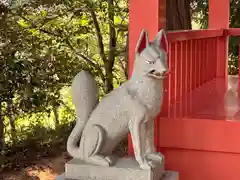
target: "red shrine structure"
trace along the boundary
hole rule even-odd
[[[205,30],[192,30],[167,32],[167,36],[169,44],[168,61],[170,72],[171,72],[165,82],[166,92],[161,114],[156,118],[155,125],[155,147],[164,154],[166,159],[166,169],[171,170],[178,171],[180,175],[180,180],[240,180],[240,101],[237,97],[228,92],[228,42],[229,36],[240,36],[240,29],[229,28],[229,22],[230,0],[209,0],[209,17],[208,21],[209,27]],[[166,0],[129,0],[130,21],[129,28],[130,37],[129,52],[129,72],[131,76],[134,58],[134,52],[137,41],[143,28],[148,31],[151,41],[160,29],[165,28],[166,22]],[[129,137],[129,155],[133,154],[131,140]]]

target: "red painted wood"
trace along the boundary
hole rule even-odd
[[[169,42],[168,65],[169,63],[170,74],[164,83],[166,88],[162,110],[161,114],[156,118],[155,129],[155,143],[157,150],[162,151],[166,158],[166,169],[179,171],[180,175],[180,180],[190,179],[199,180],[225,180],[227,179],[236,180],[240,179],[240,146],[238,142],[240,135],[240,116],[240,110],[239,99],[230,95],[226,90],[227,85],[228,35],[236,36],[240,34],[240,30],[228,28],[229,20],[229,0],[222,0],[220,4],[218,0],[209,0],[209,30],[178,31],[168,32],[167,37]],[[133,67],[135,45],[143,27],[149,31],[150,39],[154,37],[160,26],[164,28],[165,20],[165,1],[163,0],[163,8],[159,8],[160,4],[157,0],[149,1],[146,6],[146,1],[140,0],[136,1],[130,0],[130,49],[129,70],[130,74]],[[129,155],[133,154],[131,140],[129,137]],[[159,15],[160,11],[164,14],[162,19]]]
[[[213,79],[217,77],[217,61],[219,49],[218,47],[219,37],[213,36],[206,38],[187,38],[182,41],[172,39],[169,43],[169,54],[168,59],[170,71],[169,79],[166,79],[167,89],[165,96],[165,101],[160,116],[157,117],[155,133],[155,145],[159,151],[161,147],[166,157],[167,168],[181,172],[180,179],[197,179],[216,180],[225,177],[225,172],[214,171],[213,175],[210,171],[212,164],[205,164],[209,160],[215,160],[214,164],[217,169],[221,169],[222,163],[218,163],[214,158],[217,154],[221,153],[221,161],[229,165],[236,163],[235,161],[228,161],[227,157],[234,153],[240,153],[240,145],[238,145],[237,140],[240,135],[240,125],[238,122],[230,121],[227,114],[229,110],[225,108],[223,96],[225,96],[225,79],[221,78]],[[236,106],[236,116],[233,116],[233,119],[239,119],[238,106]],[[132,144],[129,140],[129,154],[132,155]],[[201,158],[206,160],[195,162],[200,156],[194,152],[199,152]],[[187,153],[183,156],[181,155],[182,150]],[[240,177],[235,174],[232,179]],[[171,33],[168,33],[168,38],[171,39]],[[173,36],[178,37],[174,32]],[[235,173],[237,171],[228,171]],[[186,75],[186,80],[183,79]],[[192,165],[196,166],[193,169]],[[169,153],[173,151],[174,149],[174,153]],[[222,36],[221,32],[219,35]]]
[[[181,65],[182,73],[181,84],[182,94],[182,98],[186,96],[187,82],[187,70],[188,72],[186,65],[187,67],[187,42],[183,41],[185,42],[182,42],[181,47],[182,45],[181,50],[181,52],[182,66]]]
[[[234,36],[240,36],[240,28],[231,28],[224,30],[225,35]]]
[[[209,0],[209,13],[208,28],[213,29],[211,28],[221,29],[225,29],[229,28],[230,6],[230,0],[221,0],[221,3],[219,3],[219,0]],[[217,68],[217,76],[221,77],[225,77],[226,82],[227,82],[228,68],[228,36],[221,36],[223,37],[219,37],[218,48],[218,53],[217,61],[218,59]],[[218,10],[221,9],[221,11]]]
[[[213,152],[205,151],[199,151],[179,149],[169,148],[162,148],[161,151],[165,155],[166,161],[166,169],[174,170],[178,170],[180,176],[180,180],[185,180],[189,179],[190,180],[240,180],[239,166],[240,168],[240,154],[230,153]]]
[[[192,65],[193,61],[192,60],[192,56],[193,56],[191,52],[193,51],[191,51],[192,45],[192,40],[191,40],[187,42],[187,82],[186,87],[187,85],[187,93],[186,91],[187,95],[189,91],[190,92],[192,84],[192,77],[193,79],[192,72],[193,74]],[[187,105],[189,106],[186,106],[186,114],[188,114],[191,110],[191,106]],[[190,105],[190,96],[188,96],[190,95],[186,96],[186,99],[189,103]]]
[[[229,28],[229,24],[230,10],[230,0],[221,0],[220,4],[219,1],[220,0],[209,0],[208,6],[209,6],[208,26],[209,29],[214,28],[218,29],[222,29]],[[218,10],[222,9],[221,10],[221,11]]]
[[[215,152],[236,153],[240,153],[240,146],[238,142],[240,133],[239,131],[240,127],[240,122],[236,121],[213,120],[209,119],[202,119],[204,120],[186,118],[178,119],[165,119],[161,118],[159,125],[159,132],[160,132],[158,140],[159,140],[158,149],[159,151],[159,147],[174,148],[184,149],[191,150],[210,151]],[[173,131],[175,133],[169,133]],[[171,130],[168,129],[171,127]]]
[[[169,49],[168,58],[170,73],[169,77],[165,80],[165,88],[164,103],[162,109],[161,116],[171,118],[186,117],[195,112],[196,110],[192,103],[197,104],[196,99],[193,93],[189,93],[197,88],[201,87],[204,83],[209,81],[216,77],[217,52],[213,52],[218,50],[215,46],[218,41],[218,37],[214,37],[210,36],[204,39],[194,39],[185,38],[188,40],[180,41],[176,41],[172,38],[173,42],[169,41]],[[157,137],[159,134],[159,130],[157,127],[155,134]],[[196,106],[198,107],[206,106],[203,103],[203,105],[200,104]],[[167,35],[171,40],[171,32]],[[175,32],[173,35],[174,37],[178,37]],[[156,127],[160,124],[156,121]],[[213,32],[210,29],[209,32]],[[181,32],[179,32],[179,33],[181,37]],[[205,61],[205,67],[203,67]],[[202,75],[205,74],[205,76]],[[155,138],[158,139],[158,137]]]
[[[208,56],[207,52],[208,48],[207,47],[207,41],[205,40],[203,40],[203,69],[204,71],[207,67],[207,62],[208,64],[207,59],[207,54]],[[204,83],[208,82],[207,81],[207,79],[208,75],[207,77],[208,72],[206,72],[202,74],[203,82]]]
[[[192,51],[193,55],[192,64],[193,65],[192,69],[193,69],[192,73],[193,79],[192,86],[191,90],[195,89],[197,86],[196,84],[197,80],[197,76],[196,78],[197,74],[197,65],[196,61],[198,60],[196,60],[197,54],[197,41],[195,38],[193,41]]]
[[[171,112],[170,117],[166,118],[162,116],[158,118],[160,119],[159,127],[155,127],[159,130],[157,145],[161,147],[174,148],[208,151],[226,152],[231,153],[240,153],[240,145],[238,142],[240,135],[240,122],[236,120],[240,119],[239,113],[240,107],[237,103],[232,107],[236,111],[232,115],[232,117],[229,117],[229,110],[226,105],[227,101],[224,101],[224,96],[226,96],[229,103],[233,104],[232,99],[233,99],[232,94],[225,94],[224,88],[224,79],[219,78],[208,83],[191,93],[192,100],[190,105],[194,106],[193,111],[188,114],[180,113],[177,111],[183,110],[189,102],[184,100],[180,103],[176,103],[176,105],[168,108],[176,108],[176,110]],[[172,113],[176,111],[176,115]],[[181,106],[183,108],[177,108]]]
[[[176,99],[174,100],[178,101],[180,100],[181,94],[181,86],[182,72],[182,68],[183,60],[181,56],[182,50],[182,46],[181,48],[182,42],[176,42],[175,45],[175,49],[176,47],[175,52],[176,50],[175,54],[176,68],[175,66],[176,77],[175,75],[176,81],[176,90],[175,88],[176,95]]]
[[[166,108],[175,102],[182,101],[182,98],[191,91],[202,86],[206,82],[213,79],[216,75],[216,68],[217,64],[216,57],[216,53],[213,52],[218,50],[214,47],[218,40],[218,38],[209,38],[207,39],[196,39],[183,41],[171,42],[169,44],[169,64],[170,74],[166,82],[168,82],[167,91],[165,95],[163,111],[168,111],[163,114],[172,113],[176,115],[177,114],[173,112],[177,109],[175,108],[172,109],[173,113]],[[203,41],[207,45],[208,43],[208,51],[204,47]],[[209,62],[204,66],[204,61],[207,61],[209,58]],[[205,78],[203,81],[203,76],[205,73]],[[179,113],[183,113],[181,110]],[[186,47],[188,49],[186,52]],[[190,57],[187,59],[186,57]]]
[[[239,113],[240,109],[240,105],[237,103],[239,99],[234,98],[232,93],[226,93],[222,87],[224,86],[224,78],[218,78],[204,85],[200,88],[191,93],[192,100],[191,105],[194,107],[192,112],[183,116],[176,116],[173,114],[168,118],[162,117],[164,116],[159,117],[160,123],[158,128],[160,133],[158,138],[159,140],[158,145],[162,147],[166,147],[198,150],[240,153],[240,145],[238,142],[240,135],[240,121],[238,121],[240,117]],[[177,107],[180,106],[185,107],[188,102],[183,100],[183,102],[177,103]],[[229,104],[231,104],[231,109],[227,109]],[[174,109],[176,107],[169,107]]]
[[[222,36],[224,31],[222,30],[224,29],[210,29],[206,30],[191,30],[175,31],[171,31],[167,33],[167,38],[169,42],[173,42],[180,41],[196,39],[203,39],[217,37]]]

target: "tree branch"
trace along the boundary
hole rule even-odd
[[[113,0],[108,0],[108,9],[109,27],[109,37],[108,50],[109,48],[108,55],[108,61],[104,63],[104,65],[106,72],[105,92],[107,93],[111,91],[113,88],[113,68],[115,60],[116,42],[116,32],[114,26],[113,27],[114,21],[114,7]]]
[[[103,40],[99,24],[95,13],[93,9],[89,8],[90,13],[93,21],[96,32],[97,37],[98,41],[98,45],[100,57],[102,58],[103,62],[106,62],[107,61],[106,57],[104,53],[104,47]]]
[[[40,28],[25,17],[20,14],[19,16],[25,20],[26,21],[30,23],[32,27],[37,29],[42,32],[56,37],[63,38],[65,39],[66,43],[74,53],[78,56],[79,56],[87,62],[91,66],[95,67],[100,75],[100,76],[104,83],[105,79],[105,77],[103,73],[99,64],[95,63],[90,59],[81,53],[77,52],[75,48],[72,45],[69,40],[68,36],[64,34],[51,32],[47,30]]]
[[[70,42],[68,38],[67,37],[66,42],[71,49],[72,49],[75,54],[79,56],[92,66],[95,67],[100,75],[100,76],[104,83],[105,80],[105,77],[102,71],[101,72],[101,68],[99,64],[95,63],[90,59],[81,53],[77,52]]]

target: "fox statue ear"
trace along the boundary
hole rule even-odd
[[[148,39],[148,35],[147,31],[143,30],[142,31],[139,38],[138,42],[136,46],[136,51],[135,49],[136,53],[140,54],[148,45],[149,43]]]
[[[166,35],[164,30],[163,29],[159,31],[153,42],[155,43],[155,45],[161,49],[162,49],[166,52],[168,52],[168,43]]]

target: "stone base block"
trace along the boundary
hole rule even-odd
[[[106,167],[98,166],[87,164],[83,161],[76,159],[74,159],[68,162],[65,166],[65,178],[67,179],[82,180],[158,180],[163,176],[164,172],[164,163],[160,164],[156,164],[156,169],[155,167],[152,171],[150,170],[144,170],[140,169],[139,165],[135,159],[133,158],[120,158],[113,167]]]
[[[179,174],[177,172],[171,171],[166,171],[163,175],[161,179],[159,180],[179,180]],[[58,176],[54,179],[57,180],[79,180],[77,179],[69,179],[65,178],[65,175],[63,174]],[[87,178],[86,180],[88,180]]]
[[[179,180],[179,173],[174,171],[166,171],[160,180]]]

